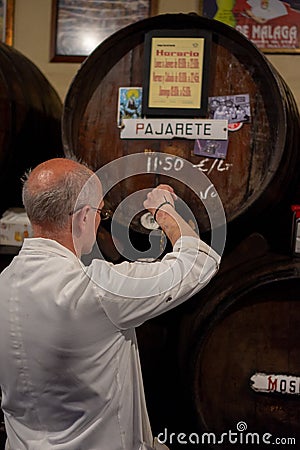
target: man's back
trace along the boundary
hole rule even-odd
[[[40,449],[134,449],[151,447],[140,447],[139,441],[144,440],[150,444],[152,439],[150,428],[142,431],[139,424],[141,417],[148,423],[142,388],[134,329],[119,330],[107,316],[99,301],[99,290],[86,274],[76,256],[62,246],[53,241],[42,239],[34,239],[26,241],[20,254],[0,276],[1,302],[0,331],[0,355],[5,364],[0,365],[0,380],[3,391],[3,407],[5,414],[7,432],[12,450]]]

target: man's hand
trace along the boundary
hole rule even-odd
[[[165,184],[161,184],[155,188],[150,192],[148,193],[147,198],[144,202],[144,206],[150,213],[154,214],[157,208],[165,202],[169,202],[174,208],[174,202],[177,198],[176,193],[175,195],[173,188],[170,186]]]
[[[172,187],[168,185],[162,184],[148,193],[147,198],[144,202],[144,207],[149,210],[149,212],[153,214],[155,219],[167,236],[173,245],[182,236],[192,236],[198,238],[200,238],[176,211],[174,205],[174,201],[177,197]]]

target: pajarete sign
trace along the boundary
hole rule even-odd
[[[228,120],[195,119],[123,119],[123,127],[121,130],[121,139],[162,139],[183,138],[195,140],[196,139],[212,139],[227,140],[228,136]]]

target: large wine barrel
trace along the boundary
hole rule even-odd
[[[66,155],[76,156],[96,170],[125,155],[152,151],[172,155],[186,159],[196,167],[190,177],[197,178],[201,171],[207,175],[216,188],[223,203],[228,223],[237,225],[242,233],[253,226],[252,222],[262,220],[263,212],[267,216],[281,200],[286,199],[292,190],[299,167],[299,114],[292,93],[280,75],[261,52],[238,31],[222,23],[192,14],[164,14],[140,21],[121,30],[111,36],[96,48],[83,64],[71,84],[64,104],[63,119],[63,144]],[[117,120],[118,94],[119,87],[142,86],[144,69],[144,33],[150,30],[203,30],[212,34],[212,48],[210,58],[208,96],[250,94],[251,121],[235,132],[229,132],[229,145],[226,160],[218,160],[194,154],[194,141],[181,139],[159,140],[121,140]],[[190,191],[188,182],[182,183],[161,175],[149,175],[144,168],[143,175],[132,177],[110,191],[106,200],[113,211],[122,199],[139,189],[153,186],[162,181],[168,181],[191,208],[200,225],[201,231],[207,231],[210,225],[199,198]],[[131,224],[137,232],[147,232],[136,218]]]
[[[210,433],[210,443],[213,448],[227,449],[232,447],[227,434],[221,443],[221,435],[231,430],[233,439],[238,436],[238,448],[247,448],[251,442],[255,448],[261,448],[269,442],[263,442],[263,435],[269,433],[273,436],[267,439],[272,444],[282,444],[281,448],[288,444],[287,437],[299,443],[300,433],[299,425],[300,415],[300,347],[299,340],[300,321],[300,260],[267,252],[264,257],[255,258],[224,271],[201,295],[196,313],[186,321],[181,344],[184,355],[184,385],[189,387],[189,395],[198,427],[196,431],[202,440],[202,434]],[[205,443],[208,444],[208,435],[204,435]],[[246,436],[249,432],[247,447]]]
[[[0,214],[8,207],[22,206],[21,193],[21,178],[26,170],[32,168],[39,163],[52,157],[63,156],[61,134],[62,103],[56,92],[42,73],[28,58],[16,50],[4,44],[0,44],[0,115],[1,119],[0,126],[0,189],[1,193]]]

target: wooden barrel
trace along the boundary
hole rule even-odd
[[[270,443],[274,445],[275,439],[294,438],[299,443],[300,433],[299,425],[300,415],[300,347],[299,342],[300,318],[300,260],[267,252],[264,257],[255,258],[226,270],[210,284],[206,290],[198,294],[198,308],[196,313],[187,318],[182,334],[181,346],[186,356],[182,361],[184,385],[188,387],[190,401],[197,426],[195,430],[200,436],[204,433],[214,433],[216,437],[215,442],[212,434],[210,444],[215,448],[225,449],[233,447],[226,436],[220,445],[221,433],[238,433],[239,448],[246,448],[246,434],[250,433],[248,443],[258,444],[252,448],[263,448],[263,435],[269,432],[272,436]],[[286,448],[287,440],[281,440],[282,448]],[[259,436],[251,436],[256,432]]]
[[[39,163],[52,157],[63,156],[61,134],[62,103],[56,92],[41,72],[31,61],[18,51],[4,44],[0,44],[0,88],[1,92],[0,105],[0,187],[1,193],[0,214],[8,207],[22,206],[21,193],[21,178],[26,170],[32,168]]]
[[[262,219],[264,213],[266,217],[282,199],[286,199],[292,190],[299,164],[299,114],[292,93],[280,75],[261,52],[238,31],[222,23],[192,14],[166,14],[149,18],[124,28],[111,36],[96,48],[83,64],[71,84],[64,104],[63,119],[63,144],[66,155],[75,155],[96,170],[125,155],[151,151],[173,155],[187,160],[195,166],[192,177],[197,178],[201,172],[207,175],[217,190],[223,203],[229,226],[235,224],[239,234],[253,228],[253,222]],[[197,29],[212,33],[212,48],[210,58],[208,95],[212,97],[243,94],[250,94],[251,123],[246,123],[238,131],[230,132],[227,156],[225,160],[194,155],[194,141],[181,139],[159,140],[120,140],[120,130],[117,125],[118,91],[120,87],[142,86],[144,69],[144,38],[146,31]],[[153,186],[162,181],[168,181],[191,208],[203,232],[210,228],[209,220],[198,196],[189,189],[188,184],[161,175],[153,176],[145,173],[125,181],[109,192],[106,201],[113,210],[128,195],[140,189]],[[132,221],[132,227],[139,232],[146,232],[138,219]]]

